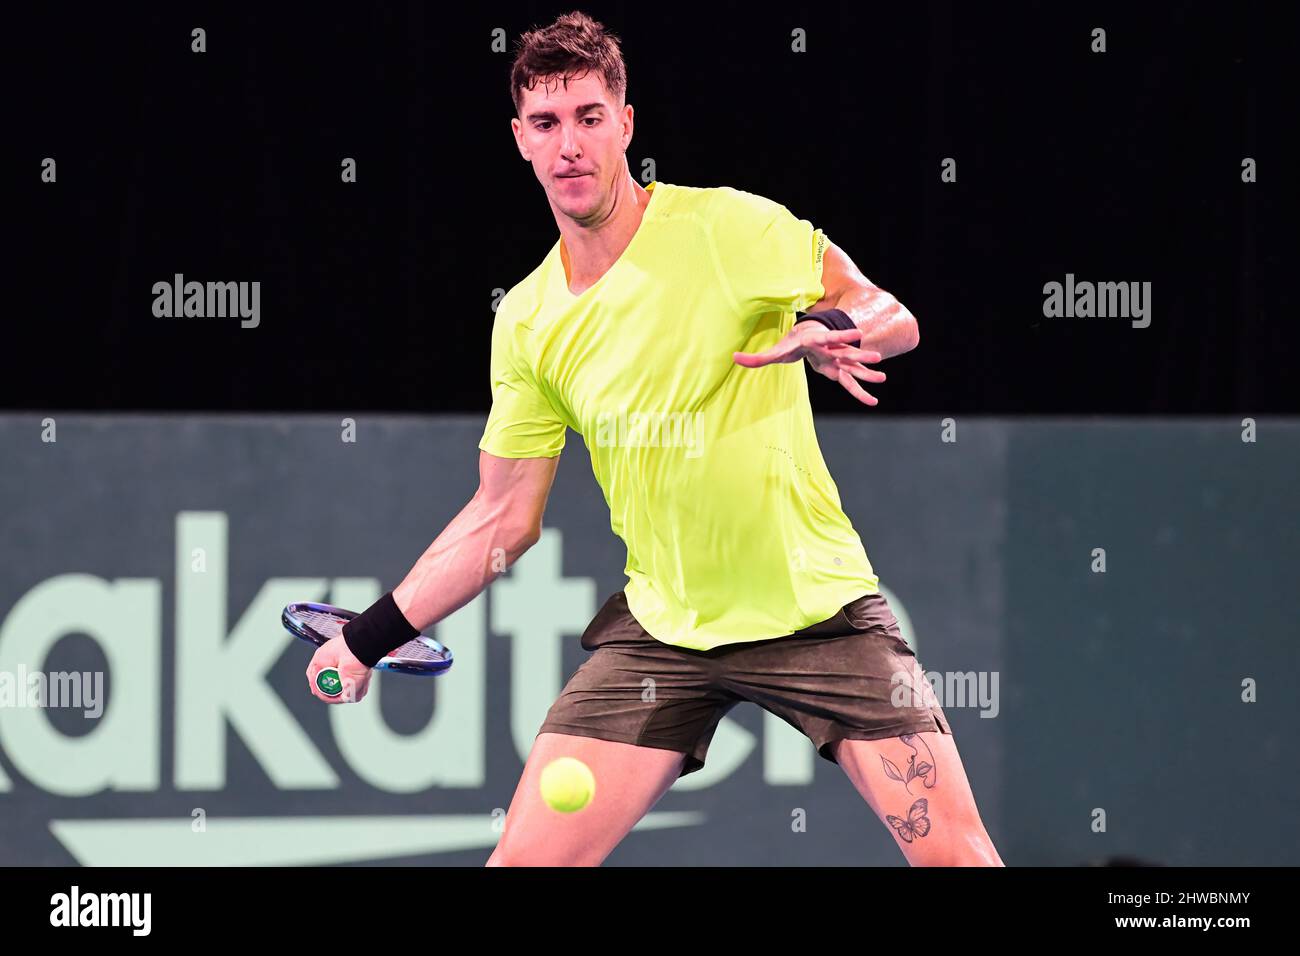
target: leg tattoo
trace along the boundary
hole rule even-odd
[[[908,757],[906,775],[901,772],[897,766],[882,755],[881,758],[885,774],[892,779],[903,783],[910,796],[910,782],[917,777],[921,778],[925,789],[932,789],[937,783],[937,768],[928,744],[916,734],[909,733],[900,736],[899,740],[912,750],[912,754]],[[919,751],[913,742],[918,740],[925,749],[928,759],[921,759],[918,763]]]
[[[896,832],[899,838],[906,843],[910,843],[917,839],[925,837],[931,831],[931,819],[927,816],[928,802],[925,798],[918,798],[912,805],[905,819],[890,814],[886,814],[886,821]]]

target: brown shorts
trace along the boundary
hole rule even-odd
[[[630,613],[623,591],[611,596],[582,635],[582,647],[593,652],[571,677],[538,731],[596,738],[685,753],[681,776],[703,768],[708,747],[718,722],[736,704],[747,700],[778,716],[809,737],[821,756],[835,763],[830,745],[841,739],[877,739],[924,731],[952,732],[883,594],[870,594],[851,602],[830,618],[788,636],[699,651],[662,643],[648,634]]]

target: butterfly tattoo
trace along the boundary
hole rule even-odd
[[[925,798],[918,798],[911,806],[906,819],[890,814],[886,814],[886,821],[894,829],[901,840],[906,843],[911,843],[915,839],[924,838],[931,830],[931,819],[927,816],[928,802]]]

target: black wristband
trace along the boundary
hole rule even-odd
[[[811,320],[816,321],[833,330],[844,330],[853,329],[857,327],[853,319],[841,309],[833,309],[803,314],[797,321]]]
[[[344,626],[342,632],[346,644],[354,656],[368,667],[372,667],[391,651],[419,635],[419,631],[410,624],[397,606],[391,591],[384,595],[369,608]]]

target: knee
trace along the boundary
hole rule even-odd
[[[907,854],[911,865],[933,867],[1000,867],[1004,865],[991,841],[986,835],[970,834],[939,847],[931,847],[924,851]]]
[[[499,844],[485,863],[485,867],[574,867],[599,866],[602,861],[589,853],[581,853],[575,856],[565,856],[539,850],[530,852],[518,850],[503,843]]]
[[[485,863],[485,867],[518,867],[539,864],[529,861],[526,855],[517,854],[504,840],[499,843]]]
[[[1005,866],[987,833],[981,825],[977,830],[969,831],[963,840],[959,841],[957,846],[959,862],[951,865],[979,867],[998,867]]]
[[[1000,867],[1005,866],[995,852],[985,853],[964,852],[966,853],[946,853],[914,863],[913,865],[936,867]]]

